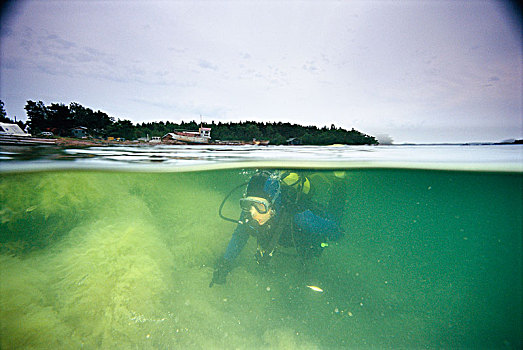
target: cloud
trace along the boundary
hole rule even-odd
[[[0,29],[2,37],[11,37],[9,36],[13,35],[13,30],[8,26],[2,26],[2,28]]]
[[[311,73],[316,73],[318,70],[316,63],[313,61],[308,61],[304,64],[303,64],[302,68],[307,71]]]
[[[209,61],[201,59],[198,63],[198,66],[202,68],[211,70],[216,71],[218,70],[218,66],[209,62]]]
[[[2,56],[2,59],[0,61],[0,66],[4,69],[9,69],[13,70],[20,69],[21,66],[20,61],[21,63],[21,58],[19,57],[9,57],[3,58]]]
[[[23,70],[28,72],[34,70],[54,76],[60,76],[77,79],[85,78],[124,83],[133,82],[150,85],[192,86],[193,82],[185,80],[181,81],[176,81],[170,71],[166,69],[160,69],[139,58],[125,57],[118,53],[110,53],[95,47],[84,45],[68,40],[57,34],[47,34],[36,35],[34,30],[27,27],[20,32],[12,34],[8,37],[3,38],[7,43],[8,50],[3,50],[2,59],[2,68]],[[203,68],[216,70],[217,66],[211,64],[207,61],[201,60],[198,65]]]
[[[45,37],[41,38],[45,42],[46,46],[49,50],[68,50],[76,47],[76,44],[70,41],[64,39],[56,35],[52,34],[50,34]]]

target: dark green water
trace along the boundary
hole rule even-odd
[[[343,225],[347,234],[343,240],[329,245],[322,255],[303,267],[292,254],[276,255],[268,268],[260,268],[254,261],[255,240],[251,238],[225,285],[208,288],[214,262],[223,253],[235,226],[218,218],[217,209],[225,195],[237,184],[246,181],[253,170],[236,169],[191,172],[151,173],[88,171],[84,172],[64,171],[0,174],[0,344],[2,349],[34,348],[181,349],[237,348],[242,349],[424,348],[520,349],[522,344],[522,212],[523,174],[506,172],[469,172],[387,169],[347,169],[348,200]],[[317,194],[319,202],[329,195],[328,179],[332,172],[318,170]],[[239,209],[233,200],[224,209],[233,217]],[[306,285],[320,286],[323,293],[312,291]]]

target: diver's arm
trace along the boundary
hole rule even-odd
[[[296,224],[298,228],[310,234],[318,235],[326,238],[331,241],[335,241],[342,237],[343,233],[335,221],[326,219],[314,214],[311,210],[306,210],[296,214],[294,218]]]
[[[242,250],[248,241],[249,235],[246,224],[238,224],[231,238],[227,247],[224,255],[224,259],[231,261],[231,262],[235,260]]]
[[[232,269],[234,261],[240,253],[246,244],[249,237],[249,233],[247,229],[247,225],[243,224],[238,224],[227,247],[225,254],[219,259],[215,265],[212,280],[209,286],[210,288],[215,284],[224,284],[226,281],[226,277]],[[245,220],[245,215],[242,213],[241,221]]]

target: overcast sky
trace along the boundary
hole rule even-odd
[[[522,60],[521,23],[507,4],[497,1],[131,1],[41,1],[17,1],[2,13],[0,48],[0,95],[9,117],[26,120],[24,107],[27,100],[41,100],[46,104],[75,102],[118,118],[135,122],[168,120],[173,122],[199,120],[201,115],[205,121],[278,121],[321,126],[334,124],[347,129],[354,128],[370,135],[387,134],[397,142],[453,142],[496,141],[523,137],[522,114]]]

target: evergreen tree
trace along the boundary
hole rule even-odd
[[[54,104],[46,108],[47,114],[47,121],[51,127],[57,129],[59,134],[64,136],[68,134],[70,129],[74,126],[73,118],[67,105],[61,104]]]
[[[0,100],[0,122],[9,123],[13,123],[13,122],[9,117],[8,119],[7,114],[4,108],[4,102]]]
[[[51,129],[51,125],[47,117],[47,109],[42,101],[35,102],[33,101],[27,101],[26,105],[24,108],[26,111],[28,119],[28,124],[31,129],[33,133],[43,131],[50,127]]]

